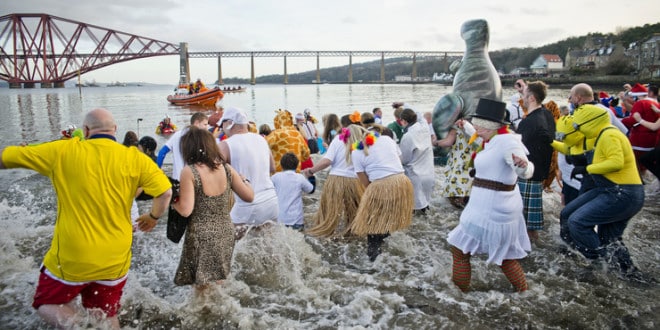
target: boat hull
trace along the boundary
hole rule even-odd
[[[167,96],[167,100],[172,104],[182,106],[191,105],[210,106],[214,106],[220,98],[221,99],[224,95],[221,89],[211,89],[210,90],[188,95],[171,95]]]

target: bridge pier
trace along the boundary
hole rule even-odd
[[[179,51],[180,58],[180,77],[179,84],[184,83],[186,84],[190,82],[190,73],[188,53],[188,44],[184,42],[180,42],[180,53]]]
[[[31,82],[27,82],[23,84],[23,88],[28,89],[30,89],[35,88],[36,84]]]
[[[255,85],[256,83],[255,73],[254,66],[254,53],[252,53],[251,56],[251,78],[250,83],[251,85]]]
[[[353,83],[353,79],[352,64],[352,55],[353,54],[349,55],[349,60],[348,77],[348,81],[349,83]]]
[[[411,79],[414,83],[417,79],[417,70],[416,57],[416,53],[413,53],[412,64],[412,70]]]
[[[54,85],[55,88],[65,88],[65,82],[55,82]]]
[[[283,84],[288,84],[288,80],[287,63],[287,55],[285,54],[283,58],[284,71]]]
[[[316,58],[317,65],[316,70],[316,83],[320,84],[321,83],[320,76],[320,55],[321,54],[317,53]]]
[[[220,54],[218,57],[218,85],[224,85],[223,79],[222,76],[222,65],[221,61],[222,57]]]
[[[40,85],[41,88],[53,88],[53,83],[51,82],[42,82]]]
[[[9,88],[12,89],[20,89],[22,88],[22,84],[20,83],[10,82],[9,84]]]
[[[380,82],[383,83],[385,82],[385,66],[384,59],[385,57],[384,52],[381,52],[381,58],[380,75]]]

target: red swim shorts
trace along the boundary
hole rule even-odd
[[[112,317],[116,315],[121,306],[120,301],[127,278],[127,275],[121,279],[112,281],[100,281],[77,283],[68,282],[60,280],[48,273],[44,266],[41,270],[37,287],[32,306],[37,309],[42,305],[56,305],[65,304],[74,299],[77,295],[81,295],[83,307],[88,309],[97,308],[103,311],[108,317]]]

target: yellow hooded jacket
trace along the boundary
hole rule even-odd
[[[559,152],[566,155],[579,155],[584,153],[593,149],[595,138],[587,139],[585,144],[585,135],[573,127],[574,119],[572,115],[566,115],[559,118],[556,123],[556,133],[563,133],[565,136],[563,142],[554,139],[551,145],[554,149]]]
[[[636,165],[635,158],[629,139],[620,131],[611,125],[609,116],[604,109],[594,105],[586,104],[576,110],[574,116],[574,122],[579,125],[579,131],[584,134],[587,139],[596,139],[592,164],[588,165],[586,169],[589,174],[598,174],[602,175],[609,180],[617,184],[642,184]]]

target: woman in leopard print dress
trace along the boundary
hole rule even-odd
[[[181,172],[181,187],[179,200],[173,203],[173,207],[184,216],[189,216],[181,258],[174,279],[175,285],[193,285],[198,289],[203,289],[208,284],[217,283],[227,278],[230,272],[234,241],[234,227],[229,216],[230,207],[229,201],[232,189],[244,200],[251,203],[254,195],[248,181],[240,176],[232,167],[224,162],[211,133],[206,130],[190,126],[189,130],[181,139],[181,150],[187,166]]]

